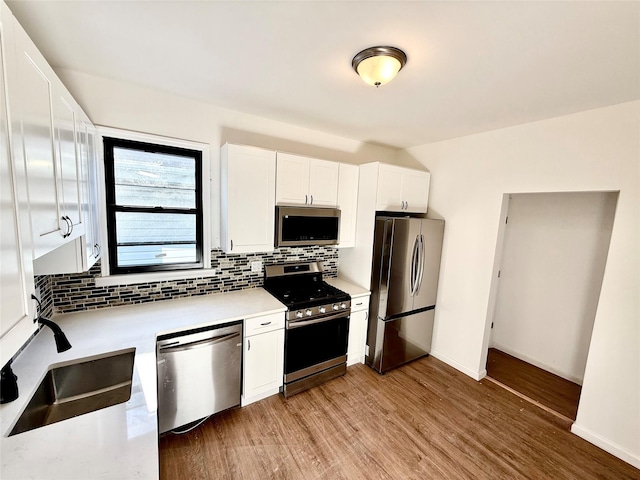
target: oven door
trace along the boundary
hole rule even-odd
[[[349,311],[311,320],[294,320],[288,321],[285,333],[285,347],[284,382],[291,382],[322,371],[340,364],[346,362],[349,321]]]

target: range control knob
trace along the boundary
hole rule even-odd
[[[326,313],[326,309],[324,306],[319,308],[319,312],[323,314]]]
[[[312,311],[311,309],[307,309],[305,312],[305,313],[307,316],[311,316],[313,312]]]
[[[298,311],[298,313],[297,311],[295,315],[296,317],[297,318],[301,318],[303,317],[303,313],[302,311]]]
[[[332,310],[339,310],[339,308],[340,308],[338,304],[333,304],[332,308],[334,309]]]
[[[346,309],[347,308],[345,303],[344,302],[340,304],[340,308],[342,309]]]

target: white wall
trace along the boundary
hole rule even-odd
[[[397,150],[323,133],[215,106],[202,102],[135,85],[58,68],[57,73],[71,93],[95,124],[211,144],[212,211],[219,211],[219,190],[214,186],[219,185],[219,149],[225,142],[248,145],[288,152],[334,161],[356,164],[378,161],[396,164]],[[219,246],[219,219],[217,215],[212,222],[213,246]]]
[[[617,193],[608,192],[509,194],[508,221],[506,226],[491,343],[496,348],[576,383],[582,384],[612,229]]]
[[[636,101],[414,148],[402,153],[416,159],[431,171],[432,180],[429,206],[433,213],[446,218],[445,234],[432,354],[477,378],[484,374],[490,324],[487,318],[503,193],[582,191],[620,191],[606,267],[590,347],[577,419],[571,430],[640,468],[640,247],[640,102]]]

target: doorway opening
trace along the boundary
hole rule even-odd
[[[487,363],[487,376],[523,397],[571,421],[576,418],[580,393],[611,235],[618,192],[507,193],[504,199],[502,221],[496,252],[497,276],[492,286],[494,298]]]

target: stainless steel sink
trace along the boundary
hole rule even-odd
[[[128,401],[131,393],[135,348],[131,348],[76,360],[72,363],[53,367],[49,369],[9,435],[10,436]]]

